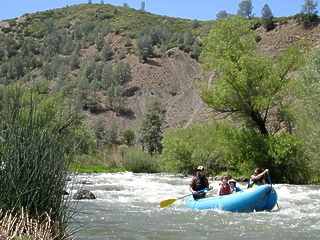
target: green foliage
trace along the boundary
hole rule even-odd
[[[133,131],[129,129],[125,130],[122,134],[122,138],[123,137],[121,140],[122,144],[123,143],[129,147],[133,146],[135,138],[135,136],[134,131]]]
[[[5,170],[1,171],[0,180],[0,205],[2,210],[20,209],[24,208],[30,216],[35,218],[47,212],[52,220],[60,222],[60,226],[63,230],[66,226],[71,213],[66,211],[68,203],[63,197],[63,191],[65,187],[67,179],[67,175],[73,154],[77,152],[78,137],[77,132],[77,128],[82,124],[77,113],[72,106],[62,100],[60,96],[50,97],[33,92],[16,85],[11,85],[5,88],[1,88],[0,95],[0,107],[1,111],[0,120],[0,130],[1,134],[0,143],[0,159],[5,165]]]
[[[202,85],[200,88],[200,95],[207,105],[217,111],[232,114],[248,128],[258,130],[263,134],[276,133],[279,129],[274,127],[286,120],[279,118],[277,112],[281,110],[275,106],[283,105],[290,108],[290,104],[285,100],[287,95],[286,88],[290,83],[290,79],[287,74],[296,68],[299,63],[301,52],[299,43],[288,47],[287,50],[274,61],[271,57],[257,55],[256,51],[259,47],[255,40],[255,34],[251,29],[251,22],[237,17],[236,18],[219,21],[204,42],[204,49],[200,56],[200,60],[204,68],[212,70],[219,74],[219,77],[213,81],[212,85]]]
[[[110,60],[113,55],[114,54],[112,50],[112,46],[108,43],[104,43],[104,44],[101,51],[101,59],[104,61]]]
[[[301,13],[310,14],[317,14],[318,10],[317,12],[318,0],[306,0],[303,2],[305,2],[302,6]]]
[[[320,63],[320,52],[319,48],[315,48],[306,58],[306,63],[304,67],[300,69],[298,89],[301,91],[301,98],[304,100],[300,109],[300,127],[299,132],[303,138],[305,143],[306,151],[310,158],[310,162],[314,170],[320,175],[319,170],[319,151],[318,151],[320,143],[319,139],[320,129],[320,118],[319,120],[320,112],[320,101],[319,103],[320,95],[319,97],[320,89],[320,73],[319,69]]]
[[[106,92],[106,104],[114,111],[118,113],[120,113],[124,112],[125,108],[125,103],[126,105],[127,98],[125,95],[125,90],[123,86],[119,85],[111,85]]]
[[[191,174],[198,165],[204,165],[209,173],[228,172],[245,172],[250,173],[255,167],[263,167],[271,170],[274,182],[307,183],[309,178],[311,170],[308,157],[304,152],[303,142],[301,138],[297,136],[284,134],[276,135],[272,136],[268,135],[263,135],[255,131],[247,131],[220,123],[216,123],[206,124],[202,126],[194,126],[183,129],[182,128],[170,130],[163,140],[163,151],[160,159],[163,170],[169,172],[179,172]]]
[[[267,18],[263,18],[262,23],[263,27],[268,31],[273,30],[276,26],[275,21],[274,23],[273,17],[269,17]]]
[[[274,16],[272,12],[272,11],[268,5],[269,4],[265,4],[261,12],[262,24],[267,31],[273,30],[276,26],[273,20]]]
[[[117,85],[121,85],[122,86],[126,83],[131,81],[132,79],[131,73],[131,69],[130,64],[126,62],[120,61],[115,67],[113,74],[114,83]]]
[[[151,173],[156,171],[159,167],[156,160],[156,156],[151,156],[146,153],[140,149],[135,147],[131,148],[122,148],[121,151],[123,155],[123,166],[127,169],[134,172],[147,172]]]
[[[295,17],[298,23],[302,23],[305,27],[309,27],[317,18],[318,17],[317,14],[313,13],[301,13],[296,15],[295,16]]]
[[[241,1],[238,5],[239,9],[238,7],[237,15],[242,16],[242,17],[251,19],[254,15],[253,13],[252,15],[253,8],[254,8],[251,0],[245,0]]]
[[[143,61],[147,61],[147,58],[153,55],[153,48],[151,36],[147,35],[145,35],[141,37],[137,40],[137,46],[138,50],[137,52],[138,56],[140,56]]]
[[[219,20],[217,21],[221,20],[226,19],[233,16],[232,15],[232,14],[227,13],[226,10],[223,10],[219,11],[216,15],[216,20]]]
[[[162,149],[162,145],[161,141],[163,137],[162,134],[162,127],[164,120],[166,110],[162,105],[159,99],[155,98],[154,97],[148,105],[145,113],[143,119],[140,129],[141,135],[139,139],[143,147],[147,152],[147,153],[151,155],[155,153],[160,153]]]

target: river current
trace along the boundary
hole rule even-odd
[[[251,239],[299,240],[305,239],[320,240],[320,185],[299,185],[277,184],[273,185],[278,195],[278,205],[270,212],[234,213],[216,209],[204,210],[192,210],[185,207],[185,199],[178,200],[168,207],[160,208],[159,204],[162,200],[173,199],[189,194],[188,185],[192,176],[184,177],[172,174],[137,174],[130,172],[116,173],[82,174],[77,176],[79,182],[85,182],[84,188],[89,189],[97,198],[93,200],[82,200],[78,202],[77,212],[70,226],[71,229],[78,228],[74,235],[78,240],[92,239],[96,240],[109,239],[166,240],[183,239],[222,239],[226,240]],[[218,181],[209,181],[214,188],[211,192],[216,195],[218,187]],[[246,189],[246,183],[238,183],[237,186]],[[76,191],[69,189],[70,193]]]

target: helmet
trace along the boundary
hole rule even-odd
[[[228,183],[232,182],[236,183],[236,180],[232,179],[228,181],[230,182]]]
[[[197,171],[204,171],[204,167],[202,166],[198,166],[197,169]]]

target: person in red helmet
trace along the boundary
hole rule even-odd
[[[193,194],[194,199],[204,198],[206,196],[213,196],[209,193],[201,192],[200,193],[196,192],[210,187],[209,186],[209,182],[207,178],[204,174],[204,168],[203,166],[199,166],[196,170],[196,175],[191,181],[189,185],[189,189]],[[210,188],[212,188],[211,186]]]

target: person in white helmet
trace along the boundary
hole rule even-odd
[[[189,185],[189,189],[191,193],[193,193],[194,200],[195,199],[203,198],[206,196],[213,196],[209,193],[201,192],[199,193],[197,192],[206,188],[209,188],[209,182],[207,178],[204,174],[204,168],[203,166],[199,166],[196,170],[196,175],[191,181]],[[210,188],[212,188],[211,186]]]
[[[235,193],[243,190],[240,189],[240,188],[236,186],[236,182],[237,184],[236,180],[232,179],[230,180],[229,181],[230,189],[231,193]]]

